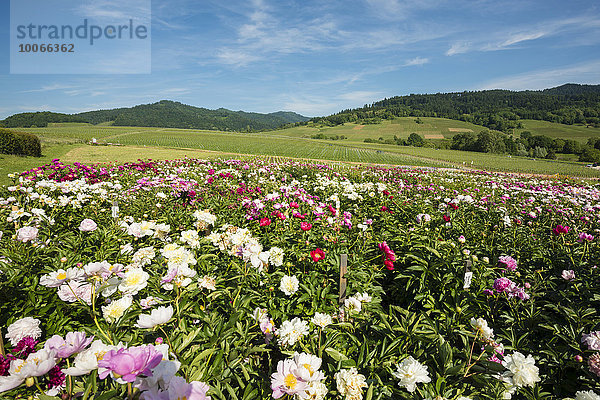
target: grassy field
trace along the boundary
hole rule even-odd
[[[463,132],[472,132],[476,134],[487,128],[481,126],[459,121],[442,118],[420,117],[421,123],[416,123],[416,117],[403,117],[392,120],[386,120],[379,124],[369,125],[360,125],[349,123],[334,127],[304,126],[270,132],[273,134],[294,137],[303,137],[308,138],[316,134],[322,133],[328,136],[347,136],[346,142],[362,142],[366,139],[393,139],[393,137],[406,138],[413,132],[421,135],[426,139],[434,140],[438,139],[450,139],[457,134]],[[522,131],[529,131],[534,135],[544,135],[554,138],[565,138],[575,140],[584,143],[590,138],[600,138],[600,128],[595,128],[578,125],[565,125],[545,121],[529,120],[521,120],[524,128],[515,130],[517,138]]]
[[[413,132],[417,133],[428,139],[439,139],[450,138],[460,132],[472,132],[477,133],[485,128],[465,122],[441,118],[430,118],[424,117],[420,119],[423,123],[417,123],[415,118],[405,117],[407,118],[397,118],[393,120],[384,120],[380,124],[364,125],[360,125],[349,123],[334,127],[303,126],[270,132],[274,134],[293,137],[310,137],[316,134],[322,133],[329,136],[343,135],[347,137],[347,141],[354,142],[361,142],[368,138],[373,139],[377,139],[381,137],[384,139],[393,139],[394,135],[400,138],[407,138]]]
[[[421,118],[422,123],[416,123],[414,118],[399,118],[374,125],[347,124],[336,127],[321,127],[307,126],[262,133],[237,133],[163,128],[96,126],[87,124],[53,124],[46,128],[18,129],[38,135],[42,140],[44,157],[38,159],[10,156],[0,156],[0,184],[8,183],[7,174],[32,168],[58,158],[66,162],[115,162],[119,163],[141,159],[157,159],[180,158],[185,156],[202,158],[223,157],[250,157],[258,155],[267,159],[289,158],[344,162],[469,168],[549,175],[559,174],[586,177],[600,177],[600,171],[586,168],[571,155],[560,155],[557,161],[539,160],[501,155],[364,143],[364,139],[393,138],[394,134],[405,139],[413,131],[433,140],[448,139],[460,132],[479,132],[482,127],[459,121],[437,118]],[[568,126],[541,121],[526,121],[525,128],[535,134],[543,134],[554,137],[572,138],[584,143],[590,137],[600,136],[600,129],[577,126]],[[309,137],[321,132],[329,136],[342,135],[349,137],[344,140],[314,140]],[[86,144],[94,137],[100,142],[120,143],[124,146],[90,146]]]
[[[575,140],[585,144],[589,138],[600,138],[600,128],[587,127],[580,125],[567,125],[535,120],[521,120],[522,123],[525,129],[519,129],[514,132],[518,136],[523,131],[529,131],[534,135],[545,135],[554,138],[565,138]]]

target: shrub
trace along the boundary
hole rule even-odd
[[[15,132],[4,129],[0,129],[0,153],[5,154],[10,154],[27,156],[40,157],[41,155],[41,144],[39,138],[36,136],[28,133],[20,132]]]

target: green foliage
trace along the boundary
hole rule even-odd
[[[420,117],[442,117],[464,121],[484,126],[492,130],[508,132],[522,127],[518,119],[542,120],[567,124],[588,124],[596,126],[600,123],[600,85],[565,85],[553,89],[541,91],[526,91],[516,92],[505,90],[494,90],[471,92],[415,95],[392,97],[357,109],[347,110],[326,117],[312,118],[313,122],[337,125],[347,122],[355,122],[378,118],[389,119],[396,117],[417,117],[416,121],[420,121]]]
[[[580,156],[580,161],[585,162],[600,163],[600,150],[597,149],[592,147],[587,146],[583,151]]]
[[[33,113],[22,113],[13,115],[0,122],[0,126],[9,128],[22,127],[44,127],[48,126],[48,123],[65,123],[86,122],[84,119],[76,115],[72,115],[49,112],[37,112]]]
[[[41,157],[41,148],[40,139],[36,136],[28,133],[20,132],[16,132],[4,129],[0,129],[0,153],[26,156]]]

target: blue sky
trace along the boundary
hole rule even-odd
[[[600,2],[588,0],[508,0],[420,0],[416,1],[390,0],[202,0],[152,0],[152,74],[9,74],[9,0],[0,0],[0,85],[0,119],[18,112],[47,110],[67,113],[148,103],[168,99],[202,107],[264,112],[287,110],[310,116],[324,115],[396,95],[502,88],[515,90],[548,88],[569,82],[600,84]],[[119,10],[119,0],[96,0],[94,4]],[[83,0],[73,0],[74,7]]]

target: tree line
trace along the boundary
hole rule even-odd
[[[348,109],[329,116],[313,118],[310,122],[330,126],[334,126],[349,122],[364,124],[379,122],[384,119],[392,119],[396,117],[441,117],[468,122],[491,129],[508,133],[515,129],[523,128],[519,120],[524,119],[542,120],[570,125],[575,124],[584,124],[600,127],[600,85],[584,85],[568,84],[556,88],[539,91],[514,91],[502,90],[468,91],[459,93],[414,94],[389,98],[355,109]],[[306,124],[302,122],[296,125]]]

